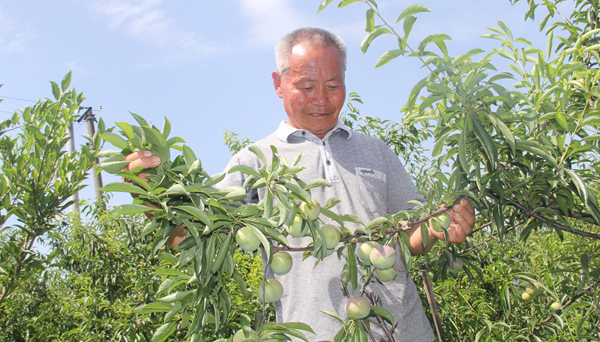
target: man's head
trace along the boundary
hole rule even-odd
[[[274,86],[279,97],[283,99],[284,107],[289,119],[287,123],[293,127],[307,130],[322,139],[336,124],[345,100],[345,90],[344,77],[346,61],[346,50],[344,42],[337,35],[321,29],[313,28],[303,28],[292,32],[282,38],[276,45],[276,58],[278,70],[272,73]]]

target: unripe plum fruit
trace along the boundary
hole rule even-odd
[[[263,292],[263,282],[261,282],[258,288],[258,295],[261,301],[268,303],[274,302],[279,300],[282,296],[283,292],[283,288],[281,284],[278,280],[274,279],[267,279],[265,282],[266,284],[264,288],[264,295]]]
[[[561,310],[561,304],[558,302],[556,301],[552,303],[550,307],[550,310],[555,311],[559,310],[560,308]]]
[[[358,257],[362,264],[366,266],[371,266],[370,255],[372,249],[376,247],[376,243],[372,241],[368,241],[363,243],[362,243],[358,249],[357,253]]]
[[[346,314],[349,319],[362,319],[368,316],[370,312],[371,305],[366,298],[358,296],[356,296],[349,299],[348,300],[345,306],[345,310]]]
[[[455,258],[453,262],[452,267],[449,269],[451,273],[456,274],[463,270],[464,264],[463,260],[459,258]]]
[[[536,284],[528,283],[525,291],[531,295],[536,295],[539,291],[539,289],[540,285]]]
[[[248,252],[255,251],[259,247],[260,241],[256,235],[250,227],[242,227],[237,231],[236,236],[236,241],[239,246],[245,251],[250,251]]]
[[[332,249],[336,247],[339,243],[341,239],[341,232],[336,226],[329,224],[326,225],[322,226],[321,231],[325,239],[326,245],[327,245],[327,249]]]
[[[308,219],[312,220],[316,220],[318,217],[320,213],[321,207],[320,208],[320,203],[314,199],[312,199],[312,204],[309,204],[305,202],[301,203],[300,208],[301,211],[305,214]]]
[[[253,330],[248,333],[248,335],[245,335],[244,330],[240,329],[234,336],[232,342],[240,342],[250,340],[255,340],[259,337],[258,336],[257,332]]]
[[[396,276],[396,271],[394,267],[392,267],[388,269],[377,269],[375,270],[375,274],[378,279],[383,282],[389,282],[393,280]]]
[[[305,236],[308,231],[308,225],[305,225],[303,220],[301,216],[297,215],[297,217],[296,215],[292,224],[286,228],[287,232],[294,237],[299,238]]]
[[[451,221],[451,219],[448,213],[444,212],[437,216],[437,218],[442,222],[438,222],[438,221],[434,219],[431,219],[431,224],[432,228],[438,232],[442,232],[444,228],[445,229],[448,229],[450,225]]]
[[[271,259],[270,266],[273,272],[277,275],[285,275],[290,271],[293,264],[292,258],[289,252],[283,251],[279,251],[273,255]]]
[[[388,269],[395,265],[396,259],[396,254],[395,249],[389,246],[377,246],[371,250],[370,256],[370,260],[372,265],[379,269]]]

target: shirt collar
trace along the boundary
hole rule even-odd
[[[302,132],[307,132],[305,133],[312,134],[308,131],[303,129],[298,129],[293,127],[289,125],[283,120],[276,131],[276,136],[282,141],[287,142],[290,135],[297,134],[302,134]],[[342,120],[338,120],[338,121],[331,131],[326,134],[325,138],[327,138],[332,134],[339,130],[346,131],[348,134],[347,140],[352,137],[352,131],[348,126],[344,125]]]

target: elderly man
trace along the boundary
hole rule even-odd
[[[299,165],[306,168],[297,175],[306,182],[319,178],[326,179],[332,186],[311,189],[312,197],[321,203],[332,197],[338,197],[342,202],[333,209],[339,214],[354,214],[367,223],[377,217],[395,213],[409,208],[408,201],[419,198],[414,186],[396,155],[379,139],[355,132],[343,125],[338,118],[346,97],[345,84],[346,50],[344,43],[338,36],[322,29],[304,28],[292,32],[282,38],[276,45],[276,59],[278,71],[272,73],[273,84],[277,94],[282,99],[287,118],[274,133],[255,143],[267,156],[271,145],[276,146],[280,156],[292,161],[298,153],[303,153]],[[305,322],[313,328],[318,336],[308,336],[313,341],[332,340],[341,325],[320,310],[335,312],[343,317],[345,299],[340,288],[340,282],[344,261],[332,256],[319,263],[317,267],[309,260],[302,262],[302,253],[293,253],[294,265],[291,272],[283,276],[276,276],[284,286],[284,295],[275,305],[278,322]],[[401,256],[398,252],[397,272],[395,280],[384,285],[374,280],[367,288],[383,299],[383,306],[391,312],[398,324],[394,334],[395,341],[435,341],[432,329],[425,315],[414,283],[407,273]],[[449,231],[451,242],[460,243],[470,234],[475,220],[473,207],[464,199],[450,211],[452,222]],[[256,168],[261,166],[260,160],[247,148],[232,158],[226,169],[241,164]],[[417,255],[425,252],[419,226],[409,232],[411,253]],[[158,160],[148,155],[131,155],[131,170],[137,166],[155,167]],[[221,186],[242,185],[247,175],[235,171],[222,181]],[[256,202],[262,199],[264,191],[250,190],[246,200]],[[431,230],[427,250],[439,239],[444,239],[443,234]],[[292,246],[306,246],[306,238],[289,238]],[[384,336],[375,326],[371,325],[376,336]],[[265,272],[269,278],[274,276],[268,268]]]

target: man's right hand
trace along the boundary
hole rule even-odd
[[[130,162],[127,167],[124,168],[125,171],[131,171],[140,166],[145,169],[153,168],[161,164],[161,160],[159,157],[153,156],[151,152],[147,151],[137,151],[125,157],[125,160]],[[177,226],[168,239],[167,244],[172,248],[174,248],[186,238],[186,232],[182,226]],[[148,183],[150,182],[146,178],[150,173],[141,172],[136,175]],[[153,211],[150,210],[144,213],[150,219],[154,219]],[[151,203],[146,203],[146,205],[152,208],[159,208]]]
[[[150,151],[139,151],[128,155],[125,157],[125,161],[131,161],[124,169],[124,171],[131,171],[140,166],[145,169],[153,168],[161,164],[161,160],[159,157],[153,156]],[[145,177],[149,175],[148,173],[140,172],[137,176],[145,181],[149,182]]]

